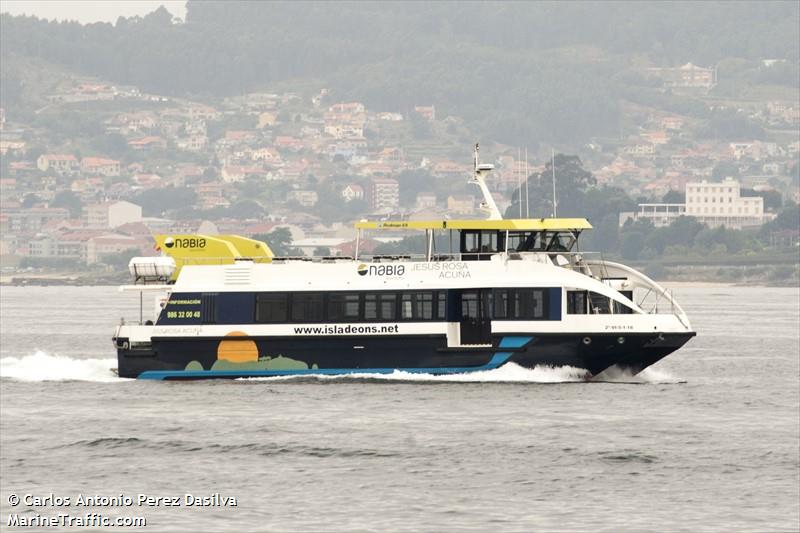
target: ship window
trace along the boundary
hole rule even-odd
[[[464,243],[463,252],[478,252],[480,249],[480,233],[476,232],[464,232]]]
[[[510,232],[508,247],[509,251],[517,251],[519,252],[543,250],[542,235],[540,232]]]
[[[626,305],[619,302],[614,302],[614,314],[632,314],[634,313],[632,309]],[[621,294],[633,302],[633,290],[627,290],[625,291],[620,291]]]
[[[355,321],[359,319],[360,313],[360,298],[358,293],[333,292],[328,294],[327,316],[327,320],[332,321]]]
[[[402,294],[401,299],[400,318],[404,320],[431,320],[433,317],[433,293],[429,292],[411,292]]]
[[[396,302],[397,298],[395,293],[379,292],[377,293],[367,293],[364,297],[364,319],[368,321],[381,320],[395,320],[396,316]]]
[[[549,234],[548,235],[549,242],[547,247],[547,251],[558,252],[569,252],[576,240],[576,236],[569,232],[561,232],[553,234],[555,235]],[[551,240],[549,236],[552,235]]]
[[[292,294],[291,317],[293,322],[318,322],[323,320],[323,293],[312,293],[296,293]]]
[[[436,315],[437,319],[442,320],[446,320],[446,312],[447,308],[446,299],[446,291],[437,291],[436,296]]]
[[[586,291],[568,291],[567,296],[567,314],[586,314],[586,298],[587,294]]]
[[[493,300],[493,317],[496,319],[503,319],[507,318],[508,300],[508,289],[498,289],[494,291]]]
[[[590,314],[610,314],[610,299],[607,297],[595,292],[589,292],[589,296],[588,298],[589,304]]]
[[[256,322],[261,323],[282,323],[287,321],[288,317],[288,302],[289,298],[287,293],[263,293],[256,296]]]
[[[495,289],[493,297],[493,308],[494,318],[499,319],[532,320],[539,320],[546,319],[545,314],[545,294],[544,289],[524,288],[516,288],[514,289]]]

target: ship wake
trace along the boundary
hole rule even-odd
[[[362,372],[334,375],[310,375],[255,378],[243,378],[249,381],[305,380],[312,379],[322,381],[345,380],[378,381],[433,382],[447,383],[452,382],[481,383],[554,383],[583,382],[590,378],[587,370],[568,366],[558,367],[537,367],[533,369],[525,368],[513,363],[508,363],[496,369],[455,374],[442,375],[410,372],[399,370],[386,374]]]
[[[601,383],[616,383],[639,384],[673,384],[686,383],[686,381],[675,377],[663,369],[659,369],[651,367],[646,368],[637,374],[630,373],[630,370],[620,368],[616,366],[612,366],[592,378],[591,381]]]
[[[21,357],[4,357],[0,359],[0,378],[29,382],[56,381],[75,381],[104,382],[127,381],[117,377],[111,369],[117,366],[117,359],[85,359],[49,354],[43,351],[37,351],[33,354]]]

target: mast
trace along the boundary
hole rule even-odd
[[[487,220],[501,220],[502,216],[484,180],[484,176],[494,169],[494,165],[490,164],[483,164],[479,163],[479,144],[476,142],[474,153],[474,174],[469,182],[478,185],[482,192],[484,200],[480,205],[481,209],[489,214]]]
[[[551,158],[552,156],[551,163],[552,172],[553,192],[553,218],[557,218],[557,206],[556,187],[555,164],[554,153],[554,149],[551,148]]]

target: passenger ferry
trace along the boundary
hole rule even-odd
[[[512,362],[525,368],[567,366],[585,369],[589,377],[615,366],[635,374],[684,345],[695,334],[686,315],[671,293],[637,270],[579,250],[579,235],[592,227],[586,219],[567,218],[503,219],[484,181],[493,166],[479,163],[476,145],[472,182],[481,188],[488,217],[480,220],[382,221],[356,223],[355,254],[351,257],[278,258],[263,242],[232,235],[156,235],[161,257],[133,258],[129,266],[135,282],[120,289],[139,291],[140,313],[138,323],[123,320],[112,337],[118,354],[118,373],[120,377],[171,380],[299,375],[384,374],[395,372],[451,374],[490,370]],[[389,256],[364,254],[358,249],[367,232],[425,232],[425,253]],[[153,315],[145,317],[143,294],[154,294]]]

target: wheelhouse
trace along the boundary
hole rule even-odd
[[[416,230],[425,232],[427,248],[424,260],[430,261],[445,260],[457,260],[466,261],[489,260],[493,255],[508,254],[511,259],[519,259],[521,253],[569,254],[578,251],[578,240],[582,232],[592,227],[586,219],[509,219],[502,220],[398,221],[370,222],[363,221],[356,224],[358,232],[357,243],[361,241],[364,230]],[[443,241],[448,245],[446,250],[437,249]],[[438,238],[443,232],[447,235],[444,239]]]

